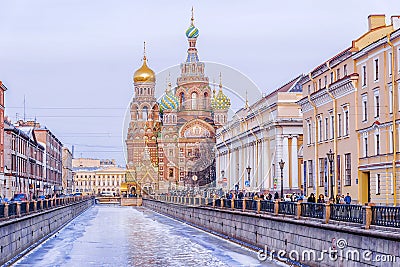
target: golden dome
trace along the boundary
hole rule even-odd
[[[147,65],[147,60],[145,56],[143,59],[143,64],[139,69],[135,71],[133,78],[134,82],[155,82],[155,75],[154,71],[150,69]]]

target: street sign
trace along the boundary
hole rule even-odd
[[[223,180],[222,178],[223,182],[227,182],[227,178],[223,178]]]
[[[250,181],[246,180],[245,183],[245,187],[250,187]]]

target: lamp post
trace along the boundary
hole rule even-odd
[[[281,199],[284,199],[283,194],[283,170],[285,162],[284,162],[282,158],[280,162],[279,163],[279,164],[281,171]]]
[[[330,163],[330,181],[331,189],[330,187],[331,195],[330,200],[333,201],[334,201],[334,197],[333,182],[333,168],[334,154],[331,149],[330,149],[328,153],[327,154],[328,159]]]
[[[248,180],[250,183],[250,177],[251,167],[249,166],[246,168],[248,176]]]

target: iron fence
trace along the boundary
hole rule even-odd
[[[29,212],[34,212],[35,208],[34,210],[35,206],[35,202],[29,202]]]
[[[4,204],[0,204],[0,218],[4,218],[4,209],[5,205]]]
[[[215,199],[215,206],[217,207],[221,207],[221,199]]]
[[[296,202],[292,202],[282,201],[283,202],[279,202],[279,206],[278,211],[279,214],[294,215],[296,215],[296,207],[297,203]]]
[[[223,199],[223,206],[226,208],[231,208],[231,201],[233,200],[229,199]]]
[[[27,213],[27,202],[21,202],[20,205],[20,214],[23,215]]]
[[[372,211],[372,219],[371,224],[375,225],[393,227],[400,228],[400,207],[395,207],[377,206],[373,206],[371,207]]]
[[[311,203],[307,202],[305,203],[301,203],[301,216],[305,217],[309,217],[314,218],[323,219],[325,214],[325,204],[323,203]]]
[[[271,212],[269,213],[274,213],[275,203],[273,201],[267,200],[261,200],[261,204],[260,211]]]
[[[331,211],[330,214],[330,219],[340,221],[350,222],[357,223],[363,223],[363,206],[359,205],[339,204],[334,204],[330,206]]]
[[[8,207],[8,215],[9,217],[14,216],[18,215],[17,214],[17,203],[10,203]]]
[[[245,202],[245,209],[248,210],[257,210],[257,201],[249,199],[246,199]]]
[[[237,209],[243,209],[243,200],[241,199],[235,199],[234,202],[234,208]]]

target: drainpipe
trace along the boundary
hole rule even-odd
[[[252,128],[251,130],[250,129],[251,133],[255,138],[256,140],[255,146],[256,154],[255,152],[256,156],[255,162],[252,163],[255,165],[254,175],[255,173],[254,178],[257,177],[255,180],[255,186],[257,189],[258,185],[258,178],[259,180],[258,173],[259,164],[258,159],[258,146],[259,140],[256,134],[255,135]]]
[[[313,106],[314,113],[315,127],[314,145],[314,156],[315,168],[313,168],[317,171],[315,172],[316,182],[316,196],[320,195],[319,194],[319,185],[318,178],[319,180],[318,169],[318,128],[318,124],[316,121],[317,112],[317,108],[314,102],[312,102],[310,95],[309,93],[308,95],[308,99],[309,103]],[[315,90],[315,82],[313,78],[312,79],[311,71],[308,76],[312,82],[313,87]]]
[[[330,96],[333,102],[333,113],[334,125],[333,134],[334,162],[336,161],[336,164],[333,165],[336,166],[337,162],[336,160],[337,156],[337,130],[337,100],[329,90],[330,85],[328,84],[327,83],[326,90],[327,94]],[[335,197],[338,193],[338,177],[340,180],[340,177],[336,171],[335,172],[335,187],[334,185]],[[332,68],[330,66],[329,62],[330,61],[326,62],[326,65],[331,72]],[[336,81],[336,73],[337,72],[333,71],[334,75],[334,81]]]
[[[392,124],[393,134],[392,141],[393,151],[392,168],[392,172],[394,199],[393,201],[394,205],[397,205],[397,195],[396,174],[396,161],[397,157],[396,144],[397,137],[396,136],[397,131],[396,130],[396,119],[397,109],[395,105],[396,103],[395,98],[396,100],[395,80],[395,76],[394,59],[395,51],[393,43],[390,40],[390,34],[387,34],[387,43],[391,46],[392,50],[391,61],[392,77],[392,105],[393,109]]]

